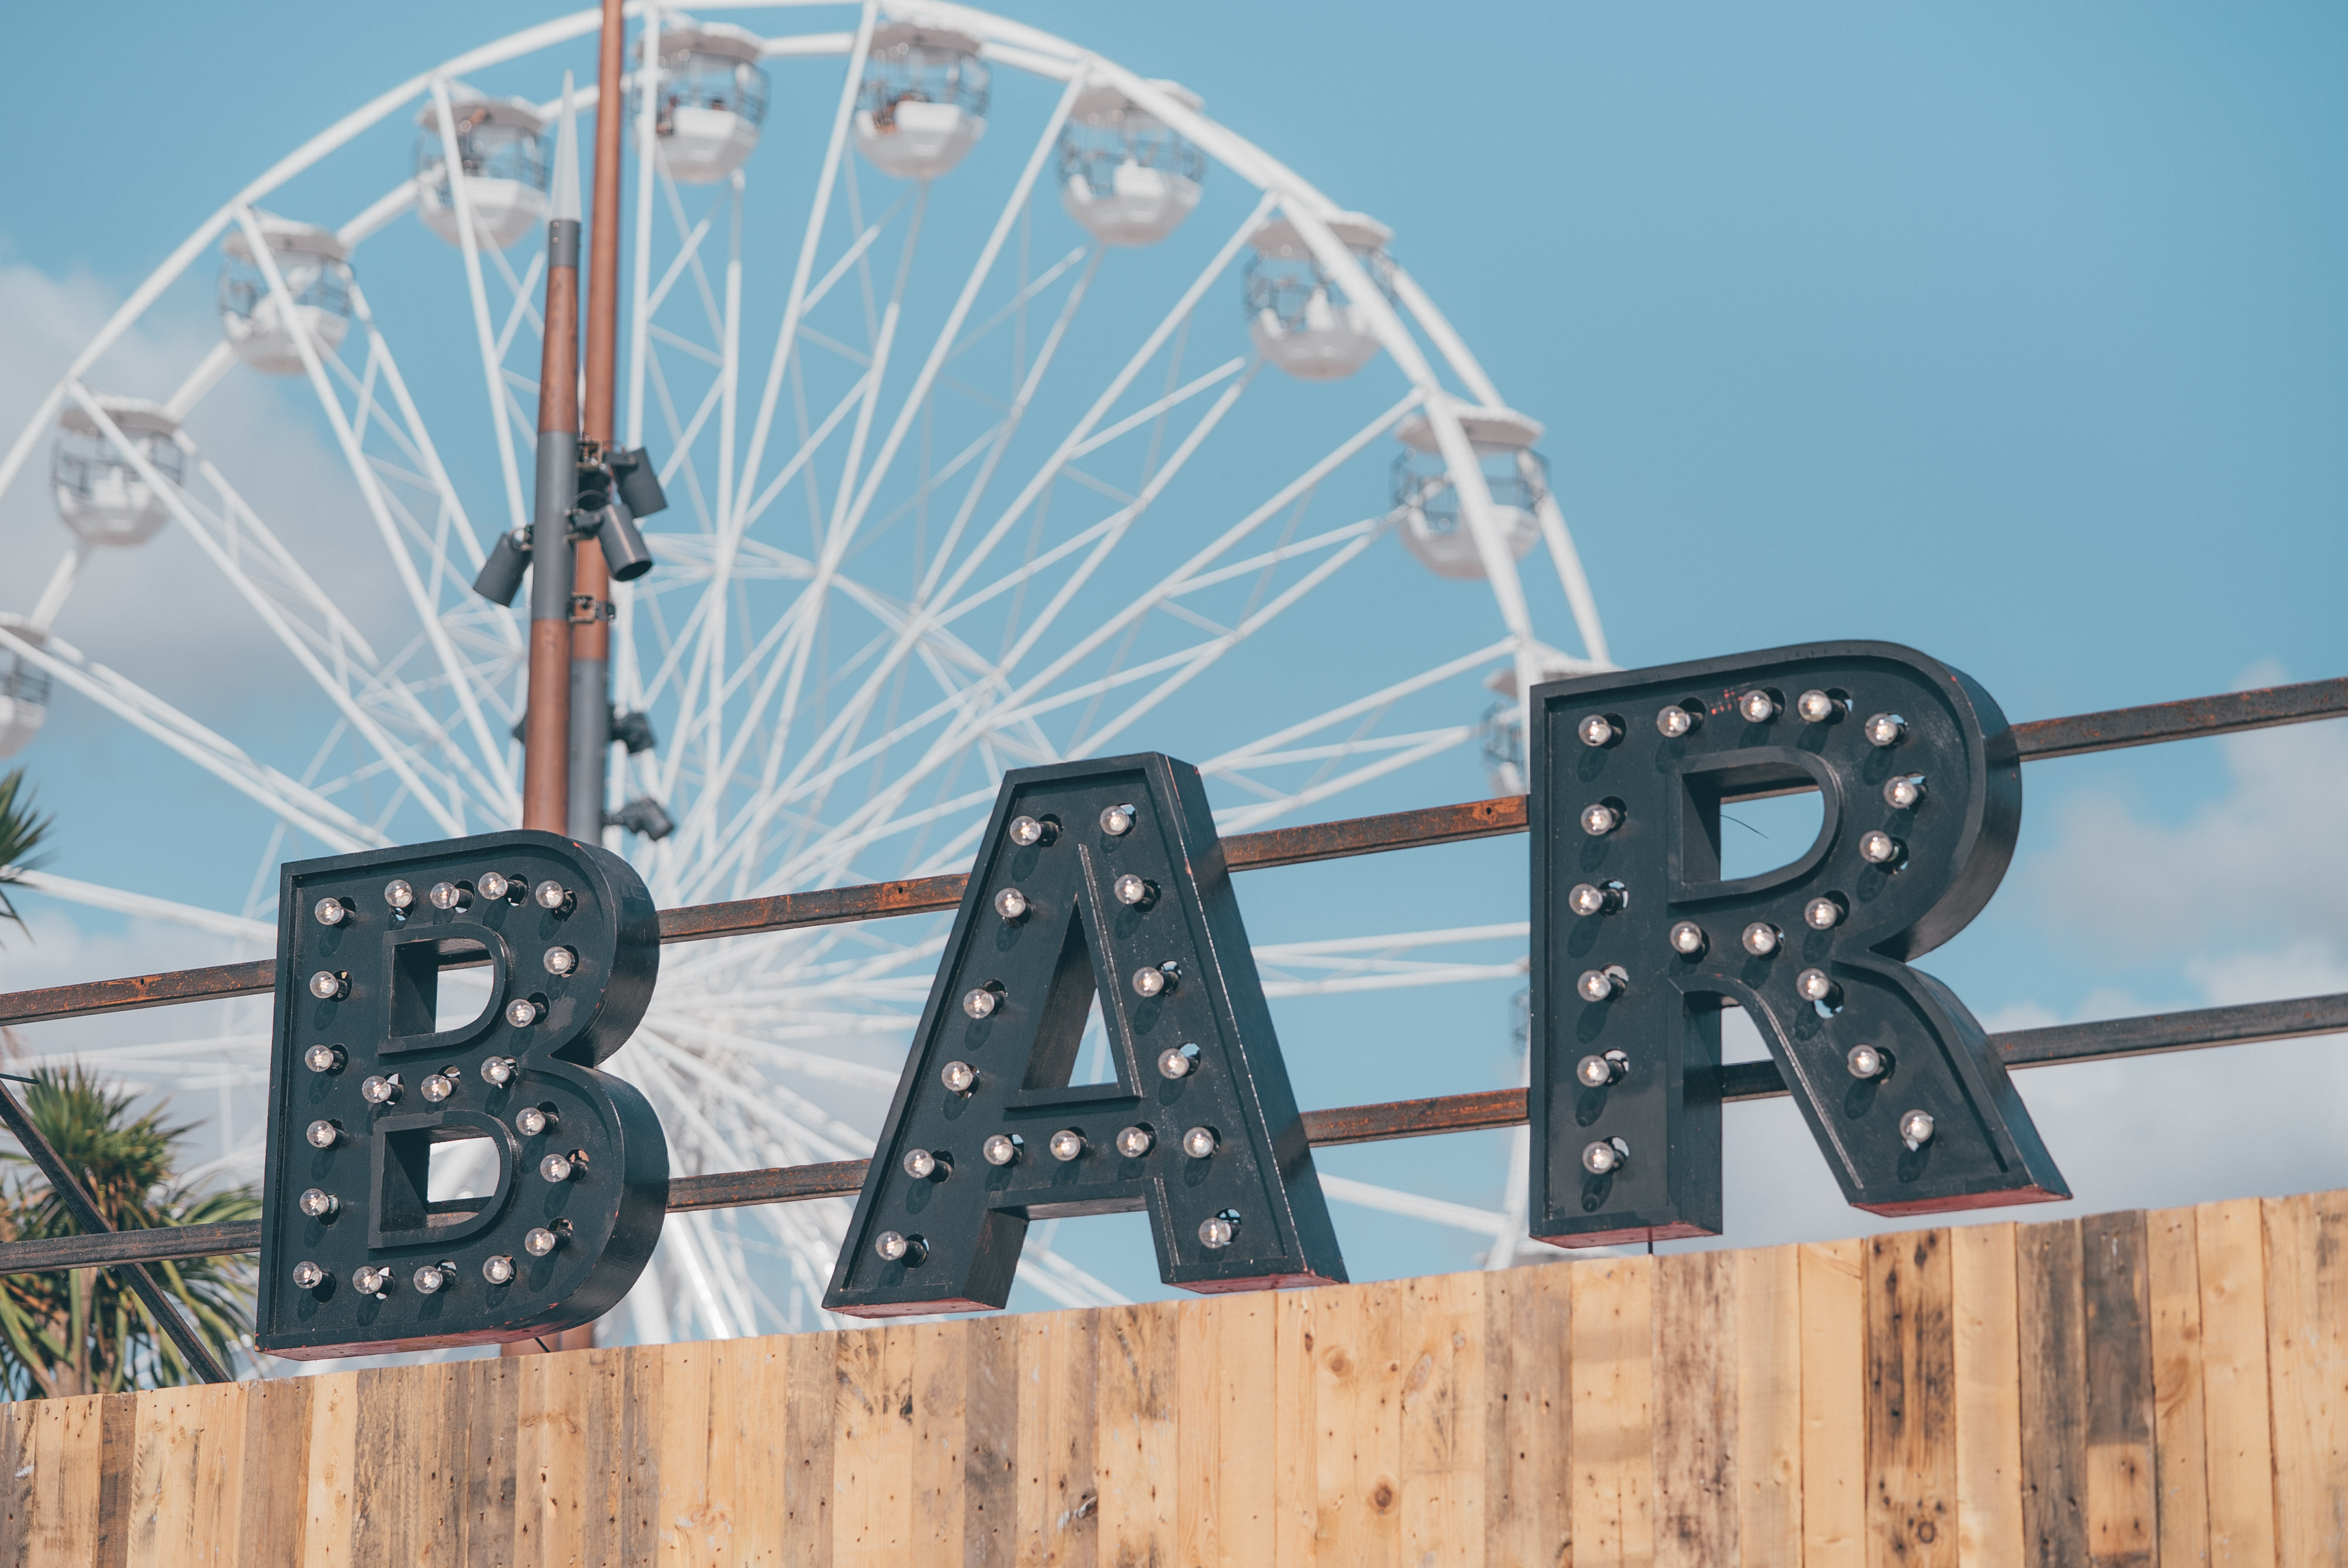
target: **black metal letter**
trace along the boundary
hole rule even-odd
[[[1533,691],[1532,920],[1534,1051],[1530,1099],[1532,1234],[1566,1246],[1718,1233],[1722,1222],[1718,1010],[1734,1004],[1753,1018],[1851,1204],[1879,1214],[1903,1215],[2067,1198],[2068,1191],[1976,1020],[1948,987],[1906,963],[1952,937],[1987,903],[2011,861],[2023,800],[2011,727],[1988,694],[1963,674],[1894,644],[1824,644],[1544,685]],[[1816,789],[1824,810],[1818,839],[1789,864],[1735,881],[1721,881],[1722,804]]]
[[[827,1309],[868,1317],[1003,1307],[1031,1218],[1147,1210],[1164,1281],[1202,1293],[1344,1281],[1341,1261],[1202,788],[1195,769],[1157,753],[1007,773],[827,1295]],[[1091,1002],[1097,995],[1115,1070],[1115,1083],[1069,1088]]]
[[[258,1346],[280,1357],[308,1358],[519,1339],[589,1323],[619,1302],[650,1257],[664,1219],[668,1158],[659,1120],[637,1089],[593,1068],[627,1040],[648,1006],[659,965],[657,913],[640,878],[618,857],[549,832],[523,830],[287,864],[283,868]],[[434,1146],[479,1140],[496,1158],[495,1189],[475,1197],[430,1194]],[[438,998],[443,970],[486,965],[486,1000],[472,1016],[443,1028]]]

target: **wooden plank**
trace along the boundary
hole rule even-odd
[[[127,1532],[125,1562],[133,1568],[178,1563],[190,1558],[196,1550],[192,1516],[199,1485],[197,1462],[202,1419],[202,1385],[189,1387],[165,1387],[133,1398],[133,1454],[121,1500]]]
[[[2209,1560],[2214,1568],[2275,1568],[2275,1499],[2267,1333],[2267,1283],[2263,1214],[2259,1200],[2250,1199],[2200,1205],[2194,1212],[2199,1297]]]
[[[951,1321],[922,1325],[914,1329],[911,1384],[912,1398],[910,1505],[911,1561],[951,1564],[963,1560],[966,1528],[967,1421],[970,1370],[968,1322]]]
[[[1220,1564],[1224,1560],[1222,1503],[1220,1495],[1222,1418],[1220,1365],[1226,1300],[1210,1297],[1179,1303],[1175,1311],[1176,1501],[1177,1562],[1187,1564]]]
[[[1942,1229],[1874,1236],[1866,1242],[1866,1432],[1869,1516],[1866,1535],[1869,1568],[1953,1568],[1959,1559],[1957,1491],[1954,1291],[1948,1233]]]
[[[964,1480],[963,1562],[971,1568],[1007,1568],[1015,1562],[1017,1545],[1018,1447],[1018,1340],[1011,1320],[995,1315],[968,1325],[963,1472]]]
[[[1650,1563],[1654,1555],[1653,1305],[1655,1260],[1650,1256],[1590,1261],[1571,1269],[1572,1532],[1574,1563],[1581,1568]]]
[[[677,1565],[732,1563],[732,1495],[712,1482],[713,1387],[723,1341],[701,1341],[629,1349],[623,1366],[624,1449],[629,1450],[622,1470],[621,1533],[624,1561]],[[648,1449],[648,1466],[634,1457]]]
[[[584,1450],[588,1439],[589,1353],[566,1352],[514,1358],[520,1370],[515,1548],[517,1563],[554,1568],[585,1562],[586,1505],[590,1460]]]
[[[131,1471],[137,1450],[138,1395],[127,1393],[107,1396],[100,1415],[102,1467],[99,1480],[99,1537],[95,1562],[98,1568],[124,1568],[129,1561],[130,1526],[134,1511],[131,1495]]]
[[[1177,1552],[1178,1445],[1176,1437],[1177,1315],[1174,1304],[1146,1304],[1105,1309],[1098,1315],[1095,1459],[1099,1503],[1097,1557],[1110,1563],[1171,1562]]]
[[[1955,1434],[1958,1498],[1958,1560],[1963,1568],[2008,1568],[2024,1558],[2014,1225],[1996,1223],[1957,1227],[1949,1233],[1954,1306]]]
[[[195,1491],[188,1515],[191,1538],[195,1550],[180,1559],[183,1562],[224,1567],[236,1562],[242,1528],[241,1472],[244,1455],[246,1425],[251,1408],[242,1387],[232,1384],[202,1387],[196,1407],[197,1438],[191,1470]],[[445,1555],[429,1560],[445,1565]]]
[[[1329,1292],[1317,1290],[1276,1293],[1272,1299],[1274,1333],[1272,1398],[1272,1561],[1282,1568],[1300,1568],[1318,1563],[1318,1424],[1315,1323],[1316,1305]]]
[[[1098,1501],[1094,1466],[1095,1388],[1098,1359],[1095,1314],[1065,1312],[1030,1315],[1018,1320],[1020,1408],[1018,1434],[1020,1563],[1050,1563],[1055,1568],[1092,1568],[1098,1537]]]
[[[1314,1548],[1319,1561],[1375,1568],[1399,1563],[1402,1544],[1399,1511],[1401,1471],[1399,1297],[1393,1287],[1382,1284],[1328,1287],[1316,1294],[1313,1314],[1316,1520]]]
[[[2201,1563],[2209,1561],[2205,1401],[2196,1213],[2190,1207],[2147,1213],[2145,1234],[2153,1398],[2153,1448],[2158,1561],[2164,1564]]]
[[[2276,1483],[2277,1556],[2286,1565],[2348,1563],[2348,1334],[2343,1334],[2343,1298],[2348,1298],[2348,1194],[2330,1193],[2265,1201],[2269,1360]]]
[[[350,1568],[356,1526],[357,1489],[355,1480],[358,1373],[325,1374],[311,1379],[310,1426],[306,1454],[301,1560],[305,1568]]]
[[[241,1491],[237,1563],[243,1568],[294,1568],[302,1560],[304,1517],[304,1492],[314,1378],[273,1377],[239,1385],[249,1405],[245,1415],[243,1449],[234,1479]]]
[[[515,1511],[518,1489],[518,1437],[521,1357],[489,1357],[468,1363],[462,1394],[468,1412],[463,1472],[458,1490],[463,1520],[463,1562],[469,1568],[510,1568],[515,1557]]]
[[[781,1562],[789,1568],[831,1568],[836,1509],[833,1452],[838,1381],[835,1357],[839,1335],[813,1334],[792,1336],[787,1346],[785,1380],[788,1396],[780,1418],[784,1434],[784,1468],[781,1485],[783,1551]]]
[[[2145,1220],[2141,1211],[2091,1217],[2081,1222],[2082,1295],[2085,1312],[2087,1518],[2090,1561],[2098,1568],[2151,1568],[2157,1531],[2153,1443],[2154,1398]]]
[[[788,1336],[772,1336],[724,1342],[711,1395],[712,1486],[725,1484],[731,1505],[734,1550],[730,1562],[757,1568],[776,1568],[784,1562],[788,1542],[786,1485],[789,1453],[783,1414],[788,1399]]]
[[[582,1560],[588,1563],[647,1562],[646,1542],[636,1537],[623,1500],[634,1495],[629,1489],[648,1484],[639,1472],[642,1450],[646,1443],[658,1449],[658,1416],[647,1413],[640,1428],[631,1423],[630,1372],[643,1362],[656,1375],[663,1364],[656,1354],[647,1358],[643,1352],[662,1347],[614,1347],[560,1351],[578,1363],[574,1375],[584,1461],[579,1473]],[[647,1412],[658,1410],[659,1394],[638,1392]]]
[[[1739,1403],[1735,1257],[1729,1253],[1712,1251],[1662,1256],[1655,1263],[1653,1319],[1654,1510],[1653,1560],[1659,1568],[1705,1568],[1741,1561],[1739,1485],[1736,1471]]]
[[[1801,1553],[1801,1334],[1799,1260],[1797,1247],[1781,1246],[1733,1253],[1736,1407],[1734,1461],[1738,1534],[1742,1561],[1752,1563],[1799,1563]]]
[[[1570,1264],[1561,1264],[1495,1271],[1485,1281],[1486,1356],[1485,1555],[1492,1568],[1550,1568],[1571,1558],[1571,1501]]]
[[[834,1541],[835,1561],[843,1568],[891,1568],[910,1560],[910,1483],[913,1455],[911,1375],[915,1329],[911,1326],[892,1325],[843,1334],[838,1352],[839,1381],[834,1446],[836,1516]]]
[[[2022,1421],[2025,1562],[2044,1568],[2072,1568],[2087,1561],[2085,1357],[2081,1241],[2077,1221],[2020,1227],[2016,1241],[2017,1337]]]
[[[90,1563],[96,1560],[102,1531],[97,1514],[103,1459],[103,1396],[93,1395],[40,1400],[32,1478],[33,1503],[25,1560],[35,1564]]]
[[[1402,1307],[1393,1325],[1401,1341],[1397,1362],[1403,1373],[1397,1397],[1400,1446],[1400,1561],[1417,1568],[1482,1563],[1486,1423],[1484,1274],[1462,1274],[1401,1282]]]
[[[1802,1531],[1804,1568],[1865,1568],[1865,1386],[1866,1322],[1863,1255],[1860,1243],[1847,1241],[1802,1245],[1798,1253],[1801,1308]]]

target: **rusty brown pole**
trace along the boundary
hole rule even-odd
[[[622,0],[603,0],[584,338],[582,454],[589,461],[607,459],[613,441],[623,141],[625,118],[622,90],[623,25]],[[600,543],[591,538],[576,545],[571,683],[571,743],[568,830],[572,838],[594,844],[602,841],[611,717],[609,696],[610,571]]]
[[[573,552],[569,537],[577,489],[578,408],[578,286],[580,199],[575,128],[567,74],[550,221],[531,554],[530,633],[524,746],[523,827],[561,833],[567,831]]]

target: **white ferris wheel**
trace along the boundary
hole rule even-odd
[[[626,446],[649,448],[672,506],[645,525],[658,570],[615,591],[611,846],[633,860],[663,907],[961,869],[1008,767],[1138,749],[1173,750],[1201,766],[1225,831],[1350,814],[1399,773],[1481,746],[1495,788],[1513,791],[1527,684],[1606,665],[1599,619],[1536,442],[1369,215],[1347,210],[1206,113],[1195,94],[1011,20],[953,5],[727,5],[755,28],[632,3],[618,409]],[[158,769],[202,769],[266,812],[255,863],[503,829],[518,822],[524,622],[469,589],[497,536],[529,521],[548,171],[565,66],[584,66],[599,16],[589,9],[474,48],[389,89],[294,150],[191,232],[85,348],[0,461],[0,491],[47,483],[68,533],[34,603],[0,615],[0,758],[35,744],[47,704],[70,692],[151,740]],[[680,1174],[868,1155],[945,934],[942,915],[669,947],[646,1024],[610,1066],[655,1102]],[[252,750],[55,627],[80,579],[123,569],[165,528],[195,540],[223,591],[188,596],[186,615],[257,620],[283,657],[255,678],[302,690],[317,720],[298,755]],[[849,1208],[834,1200],[675,1216],[631,1309],[641,1338],[717,1336],[810,1326]],[[363,583],[314,571],[201,440],[203,405],[230,377],[281,377],[340,458],[345,506],[376,566]],[[1521,924],[1350,936],[1258,949],[1275,997],[1449,983],[1521,973]],[[223,1036],[176,1039],[168,1018],[102,1064],[124,1081],[183,1093],[266,1085],[266,1002],[238,1005]],[[150,313],[211,287],[221,335],[168,387],[108,386],[108,353]],[[1522,1237],[1522,1159],[1489,1212],[1333,1176],[1332,1197],[1488,1234],[1498,1264]],[[31,873],[48,892],[272,945],[273,875],[232,913]],[[1081,1227],[1031,1235],[1020,1278],[1042,1304],[1097,1305],[1120,1299],[1082,1266]],[[352,211],[309,211],[304,193],[345,184],[381,192]],[[1577,654],[1537,635],[1534,599],[1573,622]],[[250,1116],[221,1165],[257,1172],[260,1130]],[[17,531],[15,560],[55,547]]]

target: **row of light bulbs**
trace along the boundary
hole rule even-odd
[[[419,1295],[433,1295],[456,1286],[461,1274],[458,1264],[446,1260],[416,1268],[409,1283]],[[352,1271],[351,1284],[360,1294],[384,1299],[396,1288],[396,1272],[388,1265],[363,1264]],[[550,1256],[563,1243],[571,1228],[568,1222],[558,1220],[553,1227],[534,1227],[525,1234],[524,1251],[536,1259]],[[518,1267],[511,1254],[495,1254],[484,1259],[479,1273],[491,1286],[510,1285],[518,1276]],[[313,1260],[299,1261],[291,1273],[294,1284],[303,1290],[316,1291],[332,1280],[332,1273]],[[309,1213],[313,1198],[331,1198],[314,1188],[304,1194],[303,1207]]]
[[[1706,709],[1700,699],[1692,699],[1660,708],[1654,720],[1657,732],[1666,739],[1682,739],[1702,726]],[[1849,698],[1815,687],[1801,693],[1795,702],[1796,711],[1804,721],[1817,725],[1839,721],[1849,711]],[[1592,714],[1581,720],[1576,730],[1582,743],[1595,749],[1618,744],[1625,736],[1620,720],[1611,715]],[[1740,695],[1735,706],[1738,715],[1753,725],[1772,722],[1782,711],[1780,700],[1770,689],[1754,688]],[[1880,748],[1895,748],[1906,737],[1906,720],[1896,713],[1880,713],[1871,716],[1861,727],[1868,742]]]
[[[471,907],[476,892],[487,901],[519,903],[528,900],[551,913],[565,916],[576,908],[576,894],[551,879],[532,884],[525,878],[489,871],[469,885],[460,882],[440,881],[428,888],[426,898],[434,908],[448,913]],[[321,926],[339,927],[356,918],[355,905],[337,896],[322,897],[314,907],[314,916]],[[404,918],[417,898],[414,885],[405,879],[393,879],[384,886],[383,898],[396,918]]]

